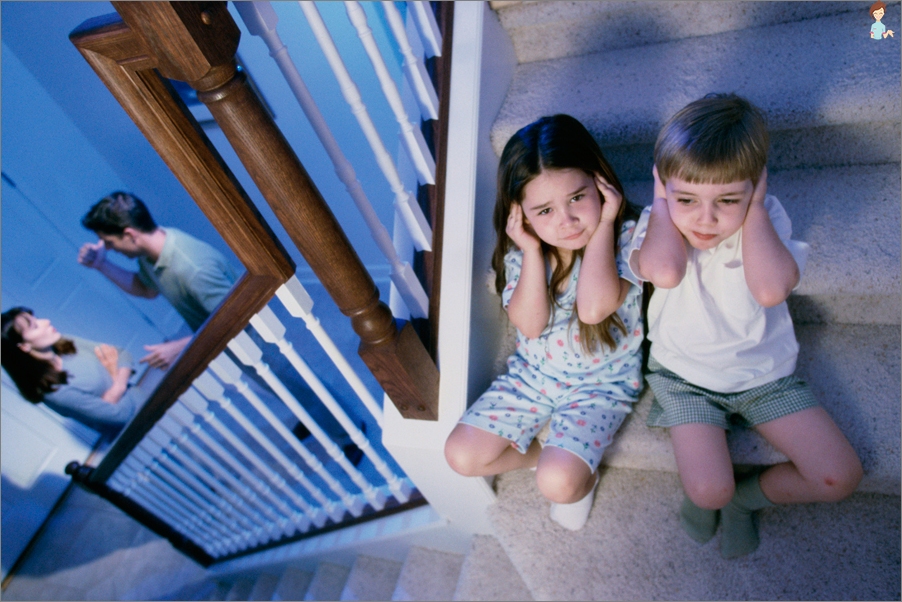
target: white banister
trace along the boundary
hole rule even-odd
[[[389,485],[390,489],[401,504],[408,501],[411,490],[390,468],[373,447],[370,441],[351,419],[325,387],[320,380],[294,349],[292,344],[284,338],[286,329],[269,307],[265,307],[250,319],[250,323],[267,343],[275,344],[301,376],[314,391],[358,447],[371,461],[376,469]],[[384,506],[385,498],[344,456],[339,448],[330,440],[330,446],[326,449],[345,469],[354,482],[361,488],[374,508],[380,509]]]
[[[414,52],[407,34],[401,15],[393,1],[388,0],[381,2],[391,30],[404,59],[403,67],[410,87],[414,94],[424,120],[437,120],[439,107],[436,90],[426,70],[425,63]]]
[[[382,407],[367,389],[357,374],[320,323],[319,319],[312,313],[313,303],[312,299],[295,275],[277,289],[276,295],[292,317],[303,319],[308,329],[313,335],[377,422],[381,429],[384,417]]]
[[[392,279],[412,316],[416,318],[428,318],[428,297],[409,263],[400,261],[388,231],[379,219],[360,183],[351,164],[342,151],[298,71],[276,29],[278,17],[268,1],[253,2],[234,2],[235,6],[251,34],[259,37],[263,40],[324,148],[332,161],[337,176],[341,180],[365,221],[377,246],[390,262]]]
[[[420,182],[424,184],[435,184],[435,161],[420,130],[411,121],[405,109],[397,86],[390,74],[367,21],[366,14],[357,1],[346,1],[345,5],[349,20],[354,26],[374,70],[386,99],[400,127],[400,137],[416,170]]]
[[[242,363],[254,368],[267,384],[304,425],[327,452],[332,459],[354,480],[374,506],[380,509],[378,494],[374,493],[372,487],[349,462],[340,449],[313,419],[293,395],[262,359],[262,351],[243,330],[227,345]],[[309,467],[322,478],[333,492],[339,496],[348,511],[354,516],[361,516],[364,505],[361,500],[347,491],[341,483],[326,470],[321,461],[312,454],[301,444],[300,448],[306,452],[302,457]],[[308,383],[322,399],[322,395],[312,383]]]
[[[395,206],[402,216],[416,248],[422,251],[432,251],[432,231],[413,193],[405,189],[396,165],[378,133],[359,92],[342,60],[333,40],[314,3],[310,1],[300,1],[299,3],[338,81],[342,92],[370,145],[375,157],[395,196]]]
[[[437,23],[431,9],[429,1],[408,1],[407,4],[409,10],[413,15],[416,26],[424,45],[425,52],[427,57],[441,56],[442,52],[442,37]]]
[[[439,111],[439,102],[435,87],[426,69],[425,63],[414,50],[400,13],[393,1],[388,0],[381,2],[390,28],[404,60],[402,65],[409,85],[417,101],[421,114],[425,120],[433,120],[438,119]]]
[[[189,464],[185,466],[175,460],[171,449],[177,449],[177,444],[170,440],[166,441],[154,436],[162,434],[156,429],[140,443],[135,451],[141,451],[153,458],[176,479],[187,486],[188,490],[192,492],[191,499],[199,505],[209,506],[208,512],[223,524],[237,523],[241,528],[233,531],[232,536],[240,536],[244,547],[261,545],[270,539],[261,526],[252,522],[250,518],[233,506],[224,498],[216,494],[212,488],[202,481],[196,465]],[[142,458],[136,455],[137,460]]]
[[[302,496],[293,489],[282,475],[277,472],[233,432],[221,422],[218,418],[209,408],[207,401],[194,389],[188,389],[180,399],[180,403],[211,426],[219,435],[241,454],[243,458],[261,473],[272,486],[288,498],[296,507],[302,509],[309,517],[317,510]],[[297,470],[292,476],[300,475],[297,481],[319,504],[327,504],[329,500],[320,489]]]
[[[146,438],[162,449],[170,459],[167,467],[176,474],[190,473],[185,479],[196,478],[199,485],[194,487],[203,495],[210,497],[227,513],[236,518],[246,530],[256,530],[262,537],[263,542],[274,540],[283,534],[274,523],[265,519],[259,512],[252,508],[236,493],[215,477],[213,473],[200,462],[189,455],[178,441],[160,429],[153,429]],[[179,468],[176,462],[186,468]]]

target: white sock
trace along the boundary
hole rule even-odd
[[[563,527],[569,530],[576,531],[581,529],[586,523],[594,501],[595,490],[599,480],[597,476],[595,484],[587,495],[577,502],[567,504],[551,503],[550,518]]]

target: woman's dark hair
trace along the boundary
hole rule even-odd
[[[55,391],[59,385],[68,383],[68,373],[56,369],[50,362],[36,358],[18,347],[23,341],[21,334],[15,327],[15,319],[22,313],[33,315],[32,310],[24,307],[15,307],[2,313],[0,320],[0,329],[2,333],[0,340],[0,362],[14,382],[24,398],[33,403],[41,402],[45,394]],[[77,348],[70,339],[60,338],[51,348],[59,355],[75,354]]]
[[[97,202],[82,219],[82,225],[87,229],[98,233],[117,236],[121,236],[125,228],[129,227],[144,233],[151,233],[157,229],[157,225],[146,206],[140,199],[126,192],[116,191]]]
[[[597,142],[578,120],[564,113],[541,118],[517,131],[506,144],[500,160],[497,181],[497,194],[493,219],[497,240],[491,263],[496,275],[496,288],[500,295],[506,284],[504,257],[514,244],[505,231],[512,203],[520,204],[527,184],[546,170],[580,169],[591,177],[598,173],[624,197],[615,225],[615,253],[623,220],[637,217],[638,213],[626,200],[621,183],[605,158]],[[580,341],[585,351],[591,353],[602,343],[613,349],[615,343],[610,331],[613,326],[626,333],[622,320],[614,313],[599,324],[591,325],[579,321]],[[556,248],[541,241],[544,257],[555,256],[555,266],[547,292],[552,308],[558,307],[555,291],[571,273],[576,257],[582,257],[583,249],[574,252],[568,265],[563,265]],[[578,319],[575,303],[570,322]]]

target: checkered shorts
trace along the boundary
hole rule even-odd
[[[653,404],[647,420],[647,425],[653,427],[670,427],[682,424],[697,423],[711,424],[729,430],[733,424],[748,427],[764,423],[818,405],[806,383],[795,376],[788,376],[748,390],[734,393],[720,393],[693,385],[659,364],[653,357],[649,357],[649,372],[646,379],[654,394]]]

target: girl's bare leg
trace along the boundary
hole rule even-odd
[[[517,469],[536,467],[541,449],[540,444],[535,439],[524,455],[511,446],[511,441],[467,424],[458,424],[447,439],[445,446],[445,456],[452,469],[465,476],[487,476],[499,474]]]
[[[586,462],[576,455],[558,447],[549,446],[542,449],[536,473],[537,484],[543,495],[552,502],[550,517],[564,528],[575,531],[581,529],[586,523],[594,501],[594,491],[599,479],[597,473],[591,470]]]

